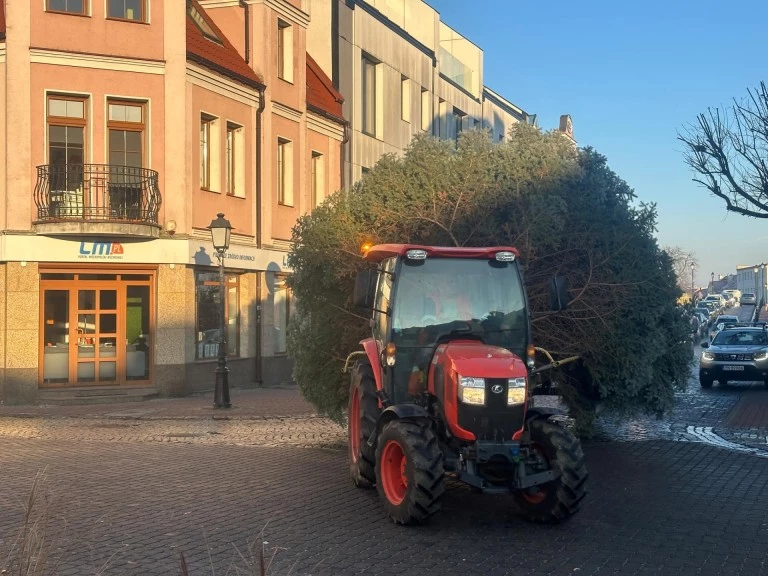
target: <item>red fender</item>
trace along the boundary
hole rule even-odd
[[[367,356],[373,371],[377,391],[381,391],[383,388],[380,360],[378,347],[376,341],[371,337],[360,342]]]

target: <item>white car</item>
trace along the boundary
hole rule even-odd
[[[743,293],[741,296],[740,300],[740,304],[748,304],[755,305],[756,303],[756,298],[755,294],[751,293]]]

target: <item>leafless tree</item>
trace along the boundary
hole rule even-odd
[[[673,264],[673,268],[677,278],[677,285],[685,292],[689,292],[691,285],[691,265],[698,268],[698,261],[693,251],[687,251],[680,247],[676,246],[664,247],[664,249],[671,259]]]
[[[740,100],[734,99],[733,105],[722,109],[708,109],[706,113],[698,115],[696,121],[687,127],[677,138],[685,144],[684,158],[695,174],[694,180],[725,202],[727,211],[757,218],[768,218],[768,89],[762,81],[757,89],[748,89],[747,97]]]

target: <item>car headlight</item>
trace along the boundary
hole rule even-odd
[[[510,405],[520,404],[525,403],[527,382],[525,377],[521,377],[517,378],[508,379],[508,389],[507,404]]]
[[[754,360],[765,360],[768,356],[768,351],[761,351],[754,354]]]
[[[485,405],[485,378],[466,377],[458,376],[459,384],[458,396],[460,401],[466,404],[479,405]]]
[[[714,353],[713,353],[709,351],[704,351],[702,354],[702,359],[707,360],[714,360],[715,358]]]

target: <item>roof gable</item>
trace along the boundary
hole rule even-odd
[[[344,99],[340,93],[334,88],[331,80],[307,52],[306,59],[306,80],[307,86],[306,99],[308,107],[332,116],[340,122],[344,123],[342,108],[342,104]]]
[[[262,80],[250,67],[210,17],[196,0],[187,0],[187,23],[186,28],[187,58],[195,62],[244,84],[257,88],[264,88]]]

